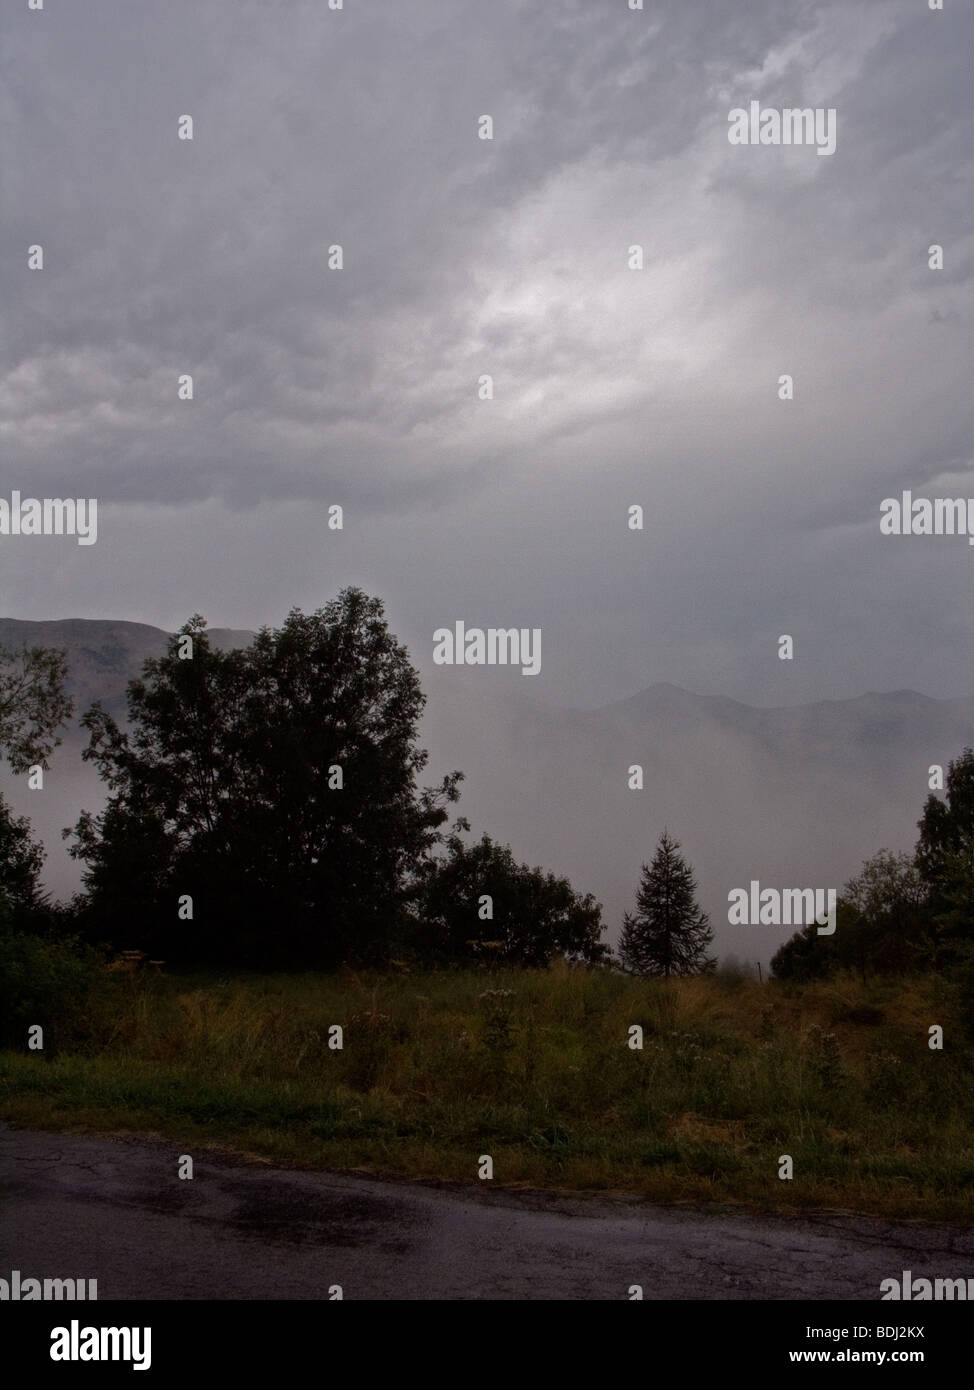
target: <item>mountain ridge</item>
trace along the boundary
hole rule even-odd
[[[664,680],[653,682],[630,695],[593,706],[574,707],[545,705],[567,714],[589,715],[628,710],[642,712],[650,696],[656,704],[660,696],[681,698],[709,708],[727,707],[767,716],[791,714],[796,711],[840,706],[845,707],[870,700],[924,702],[940,706],[970,702],[974,697],[935,697],[911,688],[903,688],[893,691],[867,691],[855,696],[818,699],[791,705],[757,706],[731,696],[706,694]],[[64,646],[68,654],[92,651],[81,644],[81,637],[106,636],[118,629],[142,640],[131,642],[132,658],[142,646],[147,656],[162,655],[172,631],[136,620],[117,618],[93,619],[89,618],[19,619],[0,616],[0,647],[18,650],[25,644]],[[219,649],[248,645],[257,630],[208,626],[207,635]],[[140,673],[132,669],[129,678]]]

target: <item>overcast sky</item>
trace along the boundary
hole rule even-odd
[[[10,0],[2,7],[1,495],[97,497],[98,544],[61,537],[0,537],[0,613],[17,618],[114,617],[174,628],[198,610],[215,626],[277,625],[293,604],[310,611],[352,582],[384,597],[392,626],[428,668],[434,629],[446,623],[543,628],[541,675],[501,674],[512,685],[562,704],[595,704],[625,697],[658,679],[767,706],[911,686],[937,696],[971,695],[974,551],[961,537],[880,537],[879,502],[901,492],[972,496],[972,10],[960,0],[932,13],[924,0],[667,0],[633,13],[625,0],[346,0],[340,12],[317,0],[47,0],[39,13]],[[836,108],[836,151],[729,144],[727,112],[754,99],[766,106]],[[777,637],[794,635],[795,661],[778,661]],[[179,374],[194,375],[195,400],[177,400]],[[794,375],[795,400],[778,400],[778,376]],[[645,507],[645,530],[628,530],[627,508]],[[331,504],[344,507],[344,532],[326,527]],[[945,269],[928,269],[930,244],[944,245]],[[26,268],[32,244],[44,246],[44,271]],[[628,269],[631,245],[644,246],[645,269]],[[329,245],[343,246],[344,269],[328,269]],[[190,114],[194,140],[177,140],[177,121]],[[493,141],[477,138],[481,115],[493,117]],[[493,376],[494,400],[477,398],[482,375]]]

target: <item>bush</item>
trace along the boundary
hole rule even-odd
[[[102,958],[98,951],[73,939],[50,939],[19,932],[3,921],[0,925],[0,1044],[20,1049],[27,1046],[27,1028],[40,1024],[44,1031],[44,1053],[50,1055],[66,1042],[81,1040],[91,1035],[95,996],[109,991]]]

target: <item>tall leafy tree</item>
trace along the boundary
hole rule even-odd
[[[30,822],[26,817],[15,817],[0,796],[0,902],[5,903],[8,910],[8,920],[18,923],[29,921],[32,915],[46,903],[39,879],[45,856],[42,847],[32,838]]]
[[[949,762],[944,796],[929,795],[918,824],[917,867],[930,893],[931,915],[935,925],[935,953],[941,963],[974,940],[974,896],[971,892],[974,864],[974,750],[966,747],[959,757]]]
[[[66,657],[62,651],[37,646],[15,652],[0,646],[0,754],[8,759],[14,773],[24,773],[32,763],[47,767],[52,750],[62,742],[57,730],[72,716],[73,702],[65,691],[67,671]]]
[[[933,961],[927,889],[913,860],[908,855],[883,849],[864,863],[859,873],[849,880],[839,894],[836,907],[836,933],[826,936],[819,935],[817,922],[808,923],[778,949],[771,961],[772,974],[777,978],[804,981],[826,977],[840,967],[857,971],[864,980],[869,974],[888,974],[927,968]]]
[[[178,958],[319,965],[380,959],[405,931],[408,882],[414,868],[439,840],[447,803],[458,800],[459,772],[445,778],[437,789],[417,785],[428,756],[415,742],[425,698],[407,652],[388,630],[381,601],[351,587],[311,616],[294,609],[279,630],[263,629],[249,648],[224,652],[213,649],[198,615],[170,640],[166,656],[146,663],[142,679],[129,684],[129,732],[96,705],[84,717],[91,738],[85,757],[95,761],[111,792],[104,813],[79,819],[73,853],[84,860],[92,914],[115,935]]]
[[[46,768],[53,749],[62,742],[58,731],[72,714],[74,704],[65,691],[67,668],[64,652],[26,644],[19,653],[0,646],[0,758],[6,758],[14,773],[25,773],[33,763]],[[48,904],[38,881],[44,858],[43,848],[32,839],[29,819],[13,815],[0,794],[0,906],[4,923],[31,926]]]
[[[844,922],[837,921],[835,940],[838,962],[844,966],[857,969],[864,979],[868,973],[893,973],[926,967],[931,959],[930,921],[927,889],[914,861],[906,854],[882,850],[865,862],[859,873],[847,882],[840,896],[847,909]]]
[[[637,912],[625,915],[619,946],[619,956],[625,969],[639,975],[678,976],[712,971],[716,966],[716,958],[708,957],[707,950],[713,939],[708,917],[697,905],[695,876],[681,853],[679,844],[665,830],[660,837],[652,865],[643,864],[641,880],[636,896]]]
[[[956,855],[974,844],[974,750],[966,747],[960,756],[949,763],[943,799],[931,793],[925,804],[923,814],[918,824],[920,836],[916,849],[917,866],[926,882],[936,885],[943,880],[945,870]]]
[[[929,795],[918,825],[920,835],[916,848],[917,869],[929,891],[930,949],[934,965],[947,966],[959,955],[966,955],[974,946],[974,751],[967,746],[960,756],[949,763],[944,798]]]

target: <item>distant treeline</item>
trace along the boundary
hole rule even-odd
[[[562,877],[517,862],[510,848],[485,835],[471,842],[466,818],[449,819],[464,775],[456,770],[432,788],[420,783],[429,756],[416,741],[425,698],[406,650],[388,630],[381,601],[351,587],[310,617],[294,609],[279,630],[261,629],[249,647],[216,651],[198,614],[169,640],[167,655],[144,663],[142,678],[129,683],[126,728],[95,703],[81,719],[90,739],[83,757],[95,764],[108,792],[101,814],[83,813],[70,834],[70,853],[84,864],[84,890],[69,905],[51,904],[39,888],[43,855],[25,819],[13,817],[0,798],[0,923],[22,933],[74,936],[115,950],[138,949],[172,963],[268,968],[454,964],[543,965],[558,957],[587,964],[618,964],[635,974],[668,976],[713,971],[711,924],[697,906],[694,875],[666,830],[636,892],[636,911],[625,918],[616,962],[605,944],[601,905]],[[880,851],[841,892],[834,935],[820,935],[812,922],[781,947],[771,965],[780,979],[810,980],[844,967],[866,974],[927,970],[971,973],[974,917],[974,753],[967,748],[947,772],[943,798],[929,795],[914,856]],[[19,654],[0,652],[0,750],[18,773],[44,767],[72,707],[64,695],[64,655],[36,647]]]

